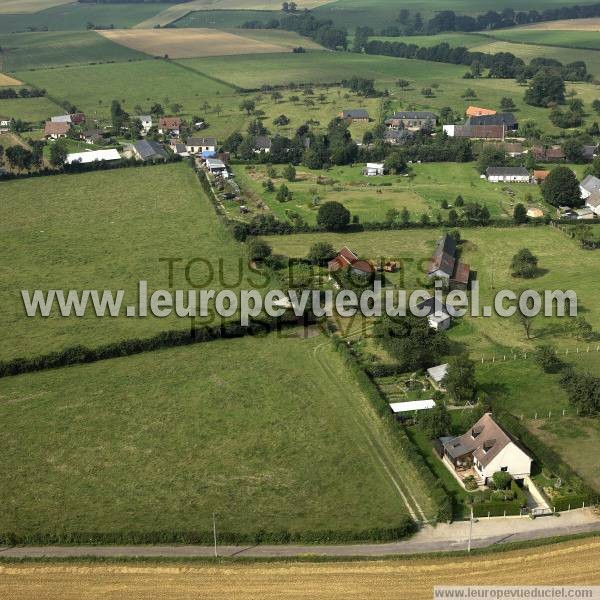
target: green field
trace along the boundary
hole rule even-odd
[[[315,225],[318,206],[313,205],[312,198],[317,195],[320,203],[328,201],[339,201],[354,215],[358,215],[360,222],[385,221],[387,210],[408,208],[412,221],[418,221],[421,214],[428,214],[433,222],[439,212],[446,221],[448,210],[440,208],[444,199],[451,208],[458,194],[462,195],[465,202],[478,202],[487,206],[493,218],[512,218],[515,202],[527,203],[526,196],[531,195],[533,205],[543,205],[538,187],[517,184],[505,185],[495,185],[481,179],[474,163],[431,163],[412,165],[409,177],[388,175],[377,177],[366,177],[362,175],[363,164],[343,167],[334,167],[325,172],[306,169],[301,167],[297,169],[297,181],[290,183],[282,177],[282,166],[277,169],[278,177],[272,179],[276,189],[284,182],[292,192],[294,197],[288,202],[277,201],[275,192],[265,192],[262,184],[267,180],[266,167],[259,166],[251,169],[240,167],[234,169],[237,179],[244,193],[244,205],[254,206],[257,198],[262,200],[274,214],[285,221],[288,211],[293,211],[301,215],[306,222]],[[317,184],[318,178],[324,176],[333,181],[327,185]],[[237,204],[231,203],[231,216],[236,216]]]
[[[235,62],[225,57],[183,60],[179,62],[193,67],[202,72],[241,87],[251,89],[258,89],[264,84],[275,85],[307,83],[332,83],[347,79],[354,75],[376,79],[379,84],[390,84],[400,78],[424,80],[426,76],[432,80],[443,77],[461,77],[464,72],[464,67],[413,60],[406,60],[380,56],[369,56],[353,53],[331,53],[285,54],[266,54],[258,56],[248,55],[236,57]]]
[[[265,22],[270,20],[279,18],[282,13],[278,11],[250,10],[202,10],[188,13],[187,15],[171,23],[169,26],[185,28],[189,27],[200,28],[208,27],[213,28],[234,28],[239,27],[244,23],[248,21],[260,21]]]
[[[451,32],[449,33],[442,33],[435,35],[422,35],[394,37],[382,36],[373,36],[368,39],[372,40],[376,40],[392,42],[402,42],[408,44],[414,44],[421,47],[431,47],[443,43],[447,43],[452,47],[463,46],[461,47],[471,48],[485,43],[489,43],[489,39],[484,35],[471,33]]]
[[[50,116],[64,113],[64,109],[45,97],[37,98],[9,99],[0,99],[0,115],[5,115],[16,119],[20,119],[30,122],[41,122],[47,120]]]
[[[30,30],[49,30],[53,31],[76,30],[85,30],[89,22],[97,26],[121,28],[130,27],[141,21],[154,15],[163,10],[164,5],[156,3],[120,4],[93,4],[65,3],[64,5],[54,7],[31,14],[0,14],[0,33],[7,33],[24,32]]]
[[[330,530],[356,531],[399,524],[408,511],[390,475],[413,497],[428,517],[433,508],[421,482],[396,447],[330,342],[318,336],[304,339],[290,331],[287,335],[219,341],[0,380],[0,412],[4,433],[3,453],[0,459],[1,501],[0,530],[24,534],[32,532],[99,532],[212,531],[212,511],[217,513],[217,531]]]
[[[68,100],[87,113],[105,117],[110,114],[110,106],[113,99],[120,100],[124,109],[135,115],[134,107],[138,104],[145,110],[149,110],[150,105],[156,102],[162,103],[166,109],[173,103],[182,103],[185,112],[199,113],[204,100],[214,101],[217,97],[221,98],[234,92],[231,87],[180,67],[176,64],[162,60],[148,60],[129,63],[108,64],[19,72],[19,79],[36,86],[47,89],[49,94],[61,100]]]
[[[493,37],[499,39],[517,43],[534,44],[548,46],[558,46],[581,49],[600,50],[600,37],[597,31],[550,30],[538,29],[516,28],[514,29],[502,30],[493,32]]]
[[[226,279],[235,290],[241,249],[229,237],[217,220],[213,209],[203,194],[192,170],[185,163],[134,169],[125,169],[76,175],[63,175],[2,183],[1,222],[3,244],[0,253],[4,267],[0,276],[0,294],[4,307],[1,325],[5,333],[0,358],[36,355],[78,344],[94,346],[117,339],[145,336],[167,329],[187,329],[190,319],[176,318],[97,318],[90,314],[81,318],[63,318],[58,316],[26,318],[21,302],[20,290],[25,289],[124,289],[134,303],[138,280],[147,280],[149,289],[168,289],[168,267],[158,259],[169,257],[183,258],[175,268],[174,288],[189,289],[183,273],[187,259],[199,258],[208,259],[217,278],[219,262],[222,258]],[[207,277],[207,266],[196,264],[189,274],[195,280]],[[212,283],[218,290],[224,287],[218,280]]]
[[[0,56],[1,66],[0,70],[6,73],[19,70],[38,69],[43,69],[51,67],[107,62],[148,59],[144,54],[112,42],[93,31],[85,32],[43,32],[0,35],[0,46],[3,52]]]
[[[577,243],[554,229],[548,227],[499,229],[493,228],[463,230],[462,258],[477,272],[482,306],[491,303],[495,291],[505,289],[522,290],[532,288],[538,290],[572,289],[577,293],[580,309],[596,331],[600,328],[600,311],[595,300],[599,287],[598,281],[589,275],[594,270],[598,260],[596,253],[580,249]],[[322,240],[330,241],[337,249],[346,244],[362,257],[371,258],[399,259],[406,264],[400,276],[408,290],[423,284],[423,272],[440,231],[433,229],[345,234],[302,234],[267,238],[276,252],[295,257],[305,257],[312,243]],[[475,358],[514,349],[527,349],[538,343],[561,343],[575,349],[576,340],[565,334],[566,319],[538,317],[533,326],[533,340],[527,341],[518,322],[493,316],[489,318],[466,317],[450,331],[457,342],[464,343]],[[533,280],[521,280],[510,276],[510,263],[512,256],[525,246],[539,257],[539,267],[545,270],[543,275]]]

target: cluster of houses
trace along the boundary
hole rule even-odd
[[[557,209],[557,213],[560,218],[582,220],[590,220],[600,217],[600,178],[588,174],[579,184],[580,193],[584,203],[584,207],[575,209],[567,206],[562,206]],[[534,170],[532,175],[526,167],[488,167],[484,176],[491,183],[542,183],[551,172],[547,170]],[[543,217],[543,212],[539,209],[528,209],[528,216],[535,217]]]

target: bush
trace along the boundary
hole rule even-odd
[[[537,364],[547,373],[555,373],[560,371],[564,365],[557,356],[555,351],[550,345],[540,345],[535,352],[535,359]]]
[[[493,474],[493,479],[496,490],[503,490],[508,488],[512,480],[512,477],[510,473],[503,471],[498,471]]]
[[[328,231],[339,231],[345,229],[348,225],[350,221],[350,212],[340,203],[333,201],[326,202],[319,207],[317,218],[317,223],[322,227]]]

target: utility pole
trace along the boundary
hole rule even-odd
[[[471,549],[472,534],[473,524],[473,508],[471,505],[471,514],[470,519],[469,534],[467,550],[468,553],[470,553]]]
[[[214,548],[214,557],[216,558],[218,557],[217,548],[217,540],[216,527],[216,523],[215,512],[213,512],[213,528]]]

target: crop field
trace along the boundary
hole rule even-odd
[[[253,29],[231,28],[224,30],[232,34],[261,42],[273,44],[286,48],[291,49],[301,46],[305,50],[324,50],[326,49],[309,38],[305,37],[293,32],[277,29]]]
[[[5,334],[0,358],[36,355],[78,344],[95,346],[112,340],[149,335],[167,329],[185,329],[189,324],[188,319],[168,318],[97,318],[90,314],[81,318],[65,319],[59,316],[26,318],[19,293],[21,289],[123,289],[134,303],[139,280],[148,280],[148,289],[165,289],[169,286],[167,266],[158,260],[165,257],[182,257],[181,266],[176,266],[175,288],[188,289],[183,271],[186,259],[203,258],[210,260],[215,273],[221,258],[227,273],[237,274],[241,250],[219,224],[192,171],[187,165],[177,164],[74,175],[62,175],[45,178],[42,194],[38,179],[3,182],[0,208],[3,245],[0,252],[4,267],[1,274],[0,294],[4,307],[1,326]],[[207,277],[206,266],[198,265],[189,271],[195,280]],[[220,289],[225,286],[213,282]]]
[[[72,30],[85,31],[89,22],[96,26],[121,28],[130,27],[162,10],[165,5],[158,3],[140,3],[130,4],[100,3],[101,4],[69,2],[30,14],[3,14],[0,9],[0,33],[24,32],[33,29],[57,31]],[[20,4],[22,0],[17,0]]]
[[[5,436],[0,468],[2,513],[0,517],[0,531],[31,532],[212,531],[212,512],[216,510],[219,532],[293,531],[325,529],[351,531],[401,524],[409,512],[391,477],[413,496],[409,503],[431,516],[432,506],[423,484],[394,443],[329,340],[289,330],[281,334],[210,342],[0,380],[0,410]]]
[[[596,50],[600,50],[600,24],[596,30],[565,30],[559,29],[555,30],[536,28],[520,28],[504,30],[492,33],[494,38],[516,43],[535,44],[546,46],[554,46]]]
[[[0,35],[1,57],[4,71],[11,71],[35,69],[43,69],[53,67],[95,63],[147,59],[146,55],[131,49],[112,42],[92,30],[87,32],[42,32]]]
[[[19,13],[32,13],[63,4],[67,4],[72,0],[0,0],[0,14]]]
[[[435,586],[492,585],[529,585],[533,582],[559,586],[596,585],[600,582],[600,543],[595,537],[545,546],[471,557],[411,558],[362,562],[295,562],[225,564],[221,565],[145,563],[135,565],[88,563],[84,565],[46,564],[7,564],[0,566],[0,592],[14,600],[37,600],[41,588],[48,600],[94,600],[124,589],[131,600],[143,600],[156,594],[163,600],[191,600],[198,597],[198,589],[210,600],[223,600],[234,597],[240,600],[252,600],[258,597],[268,600],[315,598],[322,600],[359,600],[376,595],[379,600],[396,600],[407,595],[399,591],[399,584],[409,592],[411,600],[430,600]]]
[[[3,73],[0,73],[0,87],[3,86],[18,86],[22,85],[22,82],[10,76]]]
[[[565,20],[549,21],[526,25],[526,29],[566,30],[573,31],[600,31],[600,18],[589,18],[587,19],[569,19]]]
[[[290,47],[267,41],[244,37],[228,32],[212,29],[134,29],[130,30],[109,30],[101,32],[104,37],[111,41],[137,51],[154,56],[167,56],[173,59],[244,54],[290,52]]]
[[[297,169],[297,180],[290,183],[282,177],[282,168],[278,168],[278,176],[272,179],[276,190],[284,182],[294,195],[290,202],[277,202],[276,192],[265,192],[262,184],[268,179],[265,167],[259,166],[251,169],[240,167],[235,170],[238,181],[248,197],[244,204],[252,206],[252,198],[259,198],[280,218],[285,220],[290,211],[301,215],[306,222],[315,224],[318,207],[312,201],[317,196],[319,204],[326,201],[339,201],[354,215],[358,215],[360,222],[385,221],[388,209],[409,209],[412,221],[418,221],[421,214],[428,214],[433,222],[438,213],[446,220],[448,210],[441,207],[443,200],[451,208],[457,195],[461,194],[466,202],[478,202],[487,206],[493,218],[512,217],[515,202],[527,202],[526,197],[531,195],[531,205],[541,205],[541,195],[538,187],[517,184],[505,185],[493,185],[481,179],[474,163],[434,163],[412,165],[409,177],[388,175],[377,177],[366,177],[362,175],[362,164],[344,167],[334,167],[327,171],[313,171],[301,167]],[[324,185],[318,181],[323,177],[329,181]]]
[[[135,114],[134,107],[139,104],[146,110],[155,102],[163,104],[167,111],[172,103],[180,103],[184,108],[184,112],[200,112],[204,100],[213,100],[233,93],[232,88],[227,85],[182,68],[175,63],[162,60],[148,60],[129,63],[106,64],[91,66],[78,66],[35,71],[26,71],[18,73],[27,83],[47,89],[49,94],[62,100],[68,100],[90,115],[106,116],[110,115],[110,105],[113,99],[118,99],[126,111]]]
[[[279,11],[281,7],[281,3],[277,0],[191,0],[193,1],[180,4],[176,4],[165,8],[159,13],[137,24],[137,28],[152,28],[158,25],[163,27],[183,18],[190,12],[207,10],[212,11],[227,11],[232,10],[255,11]],[[328,0],[298,0],[297,4],[300,9],[312,8],[326,2]]]
[[[577,61],[585,61],[588,71],[597,77],[600,77],[600,53],[593,50],[582,50],[573,48],[569,48],[545,46],[537,46],[533,44],[514,43],[509,41],[491,41],[493,42],[475,47],[471,50],[489,53],[509,52],[527,61],[537,57],[553,58],[565,64]]]
[[[180,18],[170,23],[168,27],[187,28],[203,27],[220,28],[236,28],[248,21],[267,21],[280,18],[282,13],[278,11],[248,10],[211,10],[207,9],[187,13]]]
[[[64,110],[46,97],[34,98],[0,99],[0,115],[35,123],[44,121],[53,115],[64,113]]]

